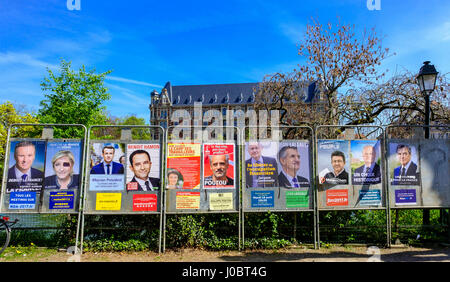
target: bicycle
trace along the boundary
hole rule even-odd
[[[10,218],[5,216],[1,216],[0,219],[0,245],[1,249],[0,250],[0,254],[2,254],[9,244],[11,236],[11,227],[19,221],[18,219],[13,220],[15,221],[10,221]]]

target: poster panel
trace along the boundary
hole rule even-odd
[[[54,139],[50,141],[31,139],[22,139],[18,140],[11,140],[8,163],[8,172],[6,180],[5,193],[2,203],[2,209],[20,212],[23,211],[29,212],[52,213],[72,213],[76,212],[79,206],[79,201],[81,182],[81,170],[83,159],[82,152],[83,150],[82,141],[74,139],[70,140],[62,140]]]
[[[9,168],[7,174],[6,193],[17,192],[40,192],[41,190],[44,179],[45,161],[45,141],[31,141],[25,140],[23,141],[11,141],[9,156]]]
[[[235,189],[235,144],[207,143],[203,144],[203,188],[228,188]]]
[[[159,190],[161,186],[160,182],[160,144],[127,144],[126,151],[126,161],[128,162],[126,168],[126,191],[155,191]]]
[[[244,208],[248,210],[287,210],[312,208],[313,202],[311,180],[311,166],[309,141],[305,140],[285,140],[281,142],[266,141],[254,142],[247,142],[245,145],[245,160],[246,188],[244,194],[245,199],[244,204]]]
[[[392,207],[406,208],[413,207],[450,207],[450,192],[449,155],[450,141],[447,139],[391,139],[388,143],[388,167],[390,191],[390,202]]]
[[[167,160],[167,189],[200,189],[201,164],[201,143],[168,143]]]
[[[92,143],[91,149],[89,187],[89,191],[120,191],[124,190],[125,172],[124,166],[125,162],[125,144],[121,143]]]

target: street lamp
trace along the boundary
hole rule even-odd
[[[428,139],[430,134],[430,127],[429,129],[430,121],[430,96],[433,91],[435,87],[438,72],[435,69],[434,65],[430,65],[430,61],[425,61],[423,66],[421,67],[418,75],[417,76],[417,81],[419,85],[420,90],[424,96],[425,100],[425,139]],[[430,211],[424,208],[423,213],[423,225],[429,225],[430,217]],[[442,216],[442,210],[441,213]]]
[[[421,67],[418,75],[417,76],[417,82],[421,91],[425,98],[425,125],[427,126],[425,129],[425,138],[429,138],[430,113],[430,96],[433,91],[435,87],[438,73],[435,68],[434,65],[430,65],[430,61],[425,61],[423,66]]]

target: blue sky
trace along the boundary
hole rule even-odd
[[[148,119],[150,94],[153,89],[159,91],[168,80],[175,85],[258,82],[267,74],[292,71],[303,59],[297,55],[297,44],[301,39],[307,23],[314,17],[322,23],[334,21],[338,15],[344,23],[355,24],[358,33],[373,27],[384,37],[383,46],[398,54],[385,60],[381,68],[390,70],[390,75],[403,68],[416,73],[424,61],[429,59],[442,74],[450,71],[450,0],[415,0],[405,1],[381,0],[381,10],[368,10],[366,0],[244,1],[128,1],[80,0],[81,10],[68,10],[66,0],[0,0],[0,104],[8,100],[25,106],[29,110],[37,111],[43,95],[39,85],[46,73],[46,66],[57,71],[60,58],[71,61],[75,69],[83,64],[89,69],[94,68],[99,72],[114,70],[105,83],[113,98],[106,103],[109,114],[119,117],[132,114]]]

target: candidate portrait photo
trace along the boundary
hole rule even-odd
[[[7,177],[6,192],[27,191],[41,191],[44,178],[45,146],[45,141],[11,141],[9,160],[9,165]]]

